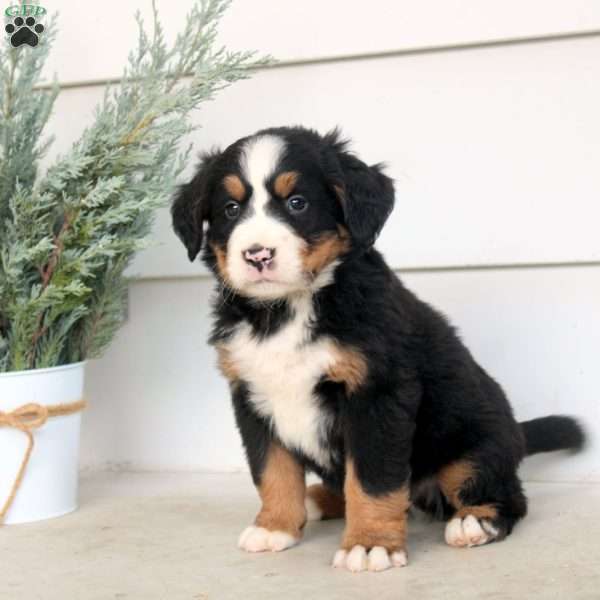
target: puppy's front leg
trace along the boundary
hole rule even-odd
[[[344,491],[346,506],[346,527],[341,546],[334,556],[333,565],[353,571],[381,571],[393,566],[401,567],[407,565],[406,544],[406,523],[409,504],[409,459],[413,428],[412,421],[403,410],[382,400],[377,404],[366,405],[359,413],[359,420],[351,419],[349,430]],[[372,403],[379,402],[373,398]]]
[[[250,552],[258,552],[267,550],[280,551],[295,545],[300,540],[306,519],[306,512],[304,504],[305,490],[305,476],[304,469],[289,451],[275,441],[271,441],[262,470],[256,479],[257,488],[262,501],[262,507],[255,520],[255,524],[244,530],[239,539],[239,547]]]
[[[238,374],[231,364],[227,353],[221,347],[220,352],[220,367],[230,380],[236,422],[241,435],[252,477],[261,498],[262,506],[253,524],[245,529],[239,537],[238,544],[240,548],[249,552],[280,551],[295,545],[300,540],[306,519],[305,498],[305,469],[289,451],[282,446],[274,437],[269,421],[257,414],[250,404],[248,386],[240,380]]]
[[[347,521],[341,547],[334,555],[333,567],[344,567],[352,571],[361,571],[365,570],[378,571],[395,566],[399,567],[407,565],[406,542],[406,515],[409,505],[408,486],[403,486],[394,491],[377,496],[371,495],[365,491],[356,474],[354,463],[349,459],[346,466],[347,473],[344,489],[346,504],[346,517]]]

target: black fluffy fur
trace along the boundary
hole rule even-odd
[[[461,491],[461,500],[467,505],[493,504],[499,509],[495,524],[503,537],[526,512],[526,502],[516,470],[525,455],[567,448],[578,449],[583,445],[583,431],[571,417],[553,416],[517,424],[502,388],[474,359],[446,318],[407,289],[372,245],[394,205],[393,184],[378,165],[369,167],[349,152],[336,132],[323,136],[302,128],[279,128],[266,131],[284,138],[288,150],[280,170],[297,169],[312,186],[306,192],[319,200],[313,218],[289,224],[309,242],[317,235],[341,225],[349,230],[353,247],[336,270],[333,283],[319,290],[313,298],[312,339],[326,336],[345,346],[358,349],[368,361],[368,377],[354,393],[347,395],[343,386],[324,379],[315,388],[324,414],[331,415],[333,424],[321,442],[330,452],[332,467],[325,469],[294,448],[289,448],[307,467],[317,472],[328,485],[341,492],[343,486],[345,457],[351,454],[359,479],[366,492],[375,496],[390,492],[409,482],[415,491],[413,502],[433,514],[448,517],[454,510],[435,486],[421,496],[416,491],[447,465],[463,458],[475,466],[476,474]],[[191,260],[201,249],[204,223],[208,222],[207,241],[225,243],[233,228],[219,214],[223,191],[217,184],[226,173],[239,173],[238,157],[244,138],[223,152],[205,156],[195,178],[180,189],[173,206],[174,228],[187,247]],[[220,293],[214,307],[215,323],[211,342],[224,342],[241,322],[250,322],[257,336],[270,336],[293,315],[285,299],[270,303],[256,303],[228,289],[219,276],[211,244],[204,244],[203,259],[219,278]],[[265,420],[256,414],[248,400],[248,385],[233,386],[233,405],[254,479],[258,483],[270,440],[278,435]]]

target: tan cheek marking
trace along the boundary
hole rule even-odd
[[[230,175],[226,176],[223,181],[223,184],[227,192],[231,197],[239,202],[243,201],[246,195],[246,190],[244,185],[240,178],[236,175]]]
[[[369,496],[363,489],[357,478],[352,461],[349,459],[346,464],[346,476],[344,490],[346,505],[346,527],[342,547],[347,550],[356,545],[360,545],[370,548],[374,546],[383,546],[389,551],[404,549],[406,540],[406,530],[407,512],[410,506],[408,485],[402,486],[399,490],[377,497]]]
[[[221,248],[215,244],[211,244],[211,247],[215,255],[217,262],[217,267],[220,274],[222,278],[225,282],[230,283],[230,279],[227,266],[227,256],[225,251]]]
[[[327,234],[323,236],[316,242],[305,247],[302,253],[302,262],[304,271],[316,275],[324,268],[340,256],[348,252],[350,248],[349,238],[345,229],[340,228],[338,233]]]
[[[459,460],[444,467],[438,472],[437,477],[441,489],[450,504],[457,509],[460,509],[463,505],[460,499],[460,490],[465,486],[466,481],[474,477],[475,473],[474,467],[469,461],[463,460]]]
[[[368,370],[367,363],[363,354],[358,350],[348,347],[344,348],[336,343],[333,350],[334,358],[334,362],[329,368],[327,372],[327,378],[332,381],[345,384],[347,392],[352,393],[362,385],[366,378]]]
[[[322,484],[313,484],[307,488],[306,495],[314,501],[322,513],[322,519],[330,519],[343,518],[345,511],[345,502],[343,496],[337,494],[326,487]]]
[[[287,198],[292,192],[296,184],[299,177],[299,173],[292,171],[287,171],[289,172],[284,172],[277,176],[274,182],[274,190],[277,196],[281,198]]]
[[[277,530],[286,532],[296,537],[300,537],[302,529],[306,521],[306,512],[304,504],[305,490],[305,478],[304,469],[290,453],[277,443],[273,443],[269,449],[265,467],[262,474],[258,488],[262,503],[262,508],[255,521],[256,525],[272,531]]]

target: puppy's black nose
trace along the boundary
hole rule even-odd
[[[270,266],[275,255],[275,248],[266,248],[263,246],[258,244],[254,244],[242,252],[243,257],[246,262],[257,269],[260,272],[266,267]]]

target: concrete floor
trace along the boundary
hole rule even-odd
[[[301,599],[395,598],[460,600],[465,599],[600,599],[600,484],[527,484],[531,513],[506,542],[470,549],[454,549],[444,545],[443,524],[411,519],[409,541],[409,567],[377,573],[351,573],[330,568],[330,562],[339,542],[343,524],[340,520],[308,524],[302,545],[282,553],[249,555],[235,548],[239,532],[252,521],[258,502],[247,474],[99,473],[83,477],[80,510],[72,515],[36,524],[7,526],[0,530],[0,598],[10,600],[114,600]]]

